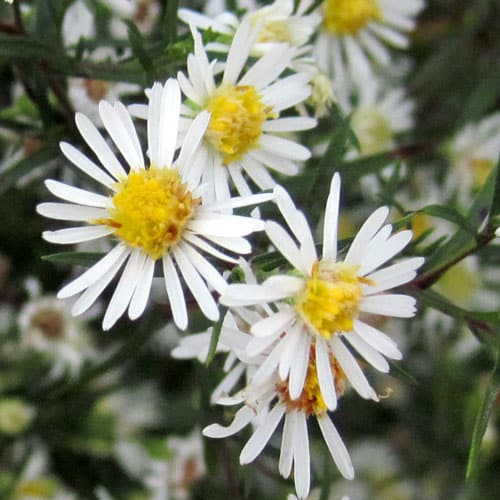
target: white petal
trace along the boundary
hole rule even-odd
[[[174,246],[172,251],[181,273],[188,287],[204,315],[209,319],[216,322],[219,318],[219,311],[216,303],[208,289],[206,283],[203,281],[198,272],[180,247],[181,246]]]
[[[207,235],[227,237],[234,236],[245,236],[256,231],[260,231],[264,229],[264,225],[263,221],[243,216],[216,214],[198,217],[189,221],[187,228],[202,235]]]
[[[363,259],[361,263],[361,267],[358,272],[360,276],[363,276],[382,265],[403,249],[412,239],[412,231],[407,230],[395,234],[390,238],[386,242],[367,254],[366,258]]]
[[[334,380],[334,374],[333,374],[329,356],[329,351],[327,342],[321,338],[317,338],[315,347],[316,353],[316,367],[321,394],[329,410],[334,410],[337,406],[337,398]]]
[[[388,362],[379,353],[354,332],[350,332],[344,336],[347,340],[358,352],[367,362],[380,372],[384,373],[388,373],[390,369]]]
[[[126,310],[136,287],[141,277],[141,272],[146,255],[140,250],[134,249],[131,254],[120,279],[107,308],[104,316],[102,326],[103,330],[107,330],[111,328]]]
[[[328,415],[325,415],[321,417],[316,417],[325,442],[334,461],[342,476],[348,479],[354,479],[354,469],[348,452],[338,432],[331,421]]]
[[[406,295],[396,294],[382,294],[384,295],[368,296],[363,299],[359,307],[360,310],[369,313],[385,316],[406,318],[413,317],[416,311],[416,302],[415,298]]]
[[[278,403],[274,407],[269,413],[267,417],[255,431],[242,450],[240,456],[240,464],[243,465],[252,462],[261,452],[274,432],[285,412],[285,406]]]
[[[136,150],[134,146],[135,141],[131,140],[127,125],[122,120],[122,116],[118,113],[116,108],[106,101],[100,101],[99,106],[99,112],[101,119],[114,143],[129,165],[134,170],[144,167],[144,161],[141,153]],[[114,105],[122,104],[118,102]],[[134,128],[134,136],[136,134]],[[136,135],[137,142],[138,140]]]
[[[389,209],[386,207],[381,207],[374,212],[373,212],[360,229],[353,240],[345,258],[345,262],[351,264],[358,264],[364,254],[366,247],[375,234],[377,233],[389,214]]]
[[[173,162],[173,158],[176,147],[179,124],[181,97],[179,85],[175,79],[169,78],[163,88],[162,93],[160,107],[160,127],[155,131],[158,135],[159,152],[158,153],[158,167],[170,166]]]
[[[338,173],[335,173],[332,179],[328,198],[325,210],[325,216],[323,236],[323,259],[335,262],[337,253],[337,232],[340,195],[340,177]]]
[[[303,262],[302,256],[296,244],[288,234],[280,225],[273,221],[266,221],[265,226],[265,231],[271,242],[288,261],[294,268],[306,274],[310,271]]]
[[[108,197],[68,185],[61,182],[49,179],[44,182],[49,191],[60,199],[81,205],[84,205],[102,208],[107,208],[112,204]]]
[[[82,136],[95,154],[105,169],[114,177],[119,180],[126,178],[127,174],[118,160],[98,130],[86,116],[80,113],[76,113],[75,118],[76,125]]]
[[[84,291],[72,306],[72,314],[76,316],[83,313],[90,308],[119,271],[129,254],[128,251],[121,254],[119,258],[115,261],[109,269]]]
[[[365,277],[375,282],[375,284],[373,285],[366,286],[365,295],[368,295],[386,290],[403,284],[413,279],[416,275],[416,269],[422,265],[424,261],[424,257],[416,257],[414,258],[406,259],[391,266],[382,269]]]
[[[42,203],[36,206],[37,213],[43,216],[57,220],[78,221],[91,221],[95,219],[105,218],[109,216],[108,211],[99,208],[63,203],[52,203]]]
[[[163,262],[164,278],[167,294],[169,300],[174,322],[178,328],[182,330],[186,329],[188,321],[187,314],[186,305],[182,288],[178,274],[174,266],[171,256],[168,253],[163,256]]]
[[[290,370],[289,387],[290,399],[297,399],[302,393],[309,365],[310,349],[310,344],[311,340],[309,335],[305,332],[303,332],[298,341],[295,357],[295,361],[291,366]]]
[[[238,432],[247,425],[248,425],[255,416],[253,411],[249,406],[245,406],[237,411],[233,420],[229,426],[225,427],[218,424],[211,424],[203,429],[202,434],[207,437],[214,438],[224,438],[232,435]]]
[[[295,425],[295,420],[297,416],[297,411],[293,411],[286,414],[285,419],[280,450],[279,463],[279,472],[284,478],[288,478],[291,472],[293,461],[293,449]]]
[[[147,303],[151,289],[155,266],[155,262],[151,257],[146,257],[141,273],[141,278],[138,283],[130,302],[128,312],[130,320],[135,320],[143,313]]]
[[[308,148],[288,139],[272,135],[262,134],[259,140],[259,146],[269,152],[283,158],[295,161],[304,161],[310,158],[311,154]]]
[[[115,180],[112,178],[93,162],[82,153],[69,143],[61,142],[59,147],[68,160],[89,176],[110,189],[114,189]]]
[[[221,260],[237,264],[237,260],[221,252],[196,235],[188,232],[184,232],[183,239],[188,242],[207,253]],[[243,238],[226,238],[208,237],[206,238],[232,251],[239,253],[250,253],[251,247],[249,243]],[[241,249],[239,251],[232,249]]]
[[[61,299],[70,297],[82,291],[97,281],[111,268],[128,254],[129,250],[124,244],[119,244],[81,275],[64,287],[58,292],[57,297]]]
[[[291,367],[294,364],[299,340],[308,332],[304,332],[302,327],[298,322],[292,326],[285,336],[280,342],[284,344],[284,347],[279,364],[278,373],[281,380],[285,380],[288,378]]]
[[[310,485],[310,457],[308,433],[306,418],[303,413],[298,413],[295,422],[295,430],[293,438],[294,446],[294,479],[296,491],[300,498],[305,498],[309,495]]]
[[[74,244],[89,241],[103,237],[113,233],[115,229],[105,226],[85,226],[81,227],[68,228],[54,231],[44,231],[42,234],[43,239],[51,243],[60,244]]]
[[[290,132],[306,130],[314,128],[317,124],[317,120],[313,118],[307,117],[286,117],[272,120],[268,120],[264,122],[262,128],[263,132]]]
[[[210,113],[203,111],[197,115],[191,124],[185,136],[176,164],[189,176],[194,153],[198,148],[205,133],[210,120]],[[187,181],[190,186],[197,183],[196,179],[188,178]]]
[[[221,275],[209,261],[190,245],[182,241],[179,246],[180,246],[193,265],[200,274],[219,294],[223,293],[227,286],[227,283]]]
[[[376,393],[370,385],[355,359],[345,346],[337,335],[332,338],[331,345],[334,353],[339,363],[347,378],[356,391],[365,399],[369,399],[378,400]]]
[[[257,337],[263,337],[276,334],[277,333],[283,331],[295,320],[295,312],[291,308],[280,311],[253,324],[250,329],[251,333]]]
[[[224,72],[222,84],[235,85],[242,70],[248,58],[248,56],[257,36],[258,32],[254,28],[253,33],[250,22],[247,20],[242,21],[235,34],[232,41],[227,58]]]
[[[358,320],[354,321],[354,331],[366,342],[385,356],[389,358],[398,360],[402,359],[402,354],[398,348],[396,343],[384,333],[377,329],[369,325]]]

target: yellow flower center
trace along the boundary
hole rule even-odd
[[[199,203],[199,198],[193,198],[192,194],[182,182],[178,170],[166,168],[160,169],[153,166],[149,168],[130,173],[126,179],[118,183],[118,191],[112,199],[114,205],[108,210],[111,218],[93,221],[115,228],[115,235],[124,241],[127,245],[141,249],[152,258],[156,260],[166,253],[169,248],[180,241],[185,226],[193,214]]]
[[[309,365],[303,390],[300,396],[296,400],[291,399],[289,392],[289,380],[278,382],[276,389],[281,400],[286,406],[288,412],[296,410],[301,411],[308,416],[314,414],[318,416],[324,415],[327,411],[327,406],[321,394],[317,372],[314,346],[312,346],[310,352]],[[344,394],[346,387],[346,376],[338,363],[334,357],[330,354],[330,364],[335,383],[335,388],[338,399]]]
[[[324,25],[327,30],[338,35],[355,35],[366,26],[369,22],[373,21],[382,20],[382,15],[377,0],[326,0],[323,5],[324,21]]]
[[[482,186],[486,181],[491,172],[495,165],[496,161],[486,158],[473,158],[470,162],[470,167],[472,172],[473,178],[473,184],[475,188]]]
[[[271,109],[261,101],[261,97],[253,86],[233,86],[227,85],[219,88],[208,100],[205,107],[211,114],[210,122],[205,137],[212,146],[224,156],[224,164],[228,165],[233,161],[238,159],[248,151],[256,147],[262,131],[262,126],[266,119],[272,116]]]
[[[353,113],[351,121],[352,128],[360,143],[362,155],[369,155],[388,150],[392,146],[393,138],[393,133],[389,121],[381,114],[379,110],[374,107],[365,108],[357,110]]]
[[[296,298],[295,309],[303,320],[311,329],[313,333],[329,339],[337,332],[352,332],[354,320],[357,316],[359,303],[362,297],[361,283],[371,283],[371,281],[357,275],[359,266],[350,265],[343,262],[333,263],[322,261],[314,264],[311,278],[307,282],[305,288]]]

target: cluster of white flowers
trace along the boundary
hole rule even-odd
[[[283,419],[283,427],[279,465],[279,473],[288,478],[293,470],[297,496],[307,498],[310,488],[308,418],[314,415],[332,458],[344,478],[354,478],[354,466],[330,416],[349,385],[363,398],[377,401],[379,397],[365,375],[358,357],[380,372],[389,372],[389,360],[403,357],[394,341],[374,325],[372,315],[408,318],[415,314],[415,298],[389,290],[412,281],[424,258],[406,258],[387,264],[410,243],[412,231],[392,232],[386,206],[373,211],[343,254],[338,242],[341,179],[334,172],[325,209],[321,256],[306,218],[277,179],[297,174],[312,153],[296,139],[302,131],[314,128],[337,93],[331,82],[338,82],[341,106],[352,112],[350,94],[355,82],[374,78],[372,88],[365,83],[359,100],[366,110],[354,110],[353,125],[359,136],[362,154],[370,154],[393,146],[393,134],[408,128],[411,108],[399,91],[381,96],[375,78],[376,68],[389,64],[390,54],[381,42],[401,48],[408,44],[405,36],[422,4],[421,0],[373,0],[325,1],[314,11],[313,2],[305,1],[277,0],[272,5],[248,10],[242,18],[224,11],[213,17],[182,9],[179,17],[190,25],[195,50],[187,57],[187,71],[145,90],[149,103],[126,107],[120,102],[99,102],[97,126],[104,126],[109,140],[85,114],[76,113],[76,126],[93,156],[88,156],[69,143],[61,143],[61,151],[72,164],[103,187],[104,194],[48,179],[45,187],[62,202],[41,203],[36,210],[45,217],[84,224],[42,233],[45,240],[57,244],[77,244],[105,238],[113,242],[111,250],[57,293],[60,299],[78,296],[72,307],[73,316],[84,313],[95,303],[116,276],[120,276],[105,311],[102,326],[107,331],[126,313],[132,321],[142,316],[148,304],[155,274],[161,275],[175,325],[184,331],[188,326],[189,309],[185,294],[187,288],[206,319],[223,322],[217,350],[228,353],[225,378],[213,393],[213,402],[225,405],[241,405],[229,426],[209,425],[202,433],[215,439],[230,436],[251,423],[255,430],[241,452],[240,463],[250,463],[260,454]],[[243,257],[253,251],[247,236],[260,230],[283,257],[284,266],[262,279]],[[182,338],[173,355],[180,358],[207,358],[212,331]],[[286,224],[261,219],[259,208],[247,216],[234,213],[239,209],[272,201]],[[240,266],[246,282],[227,284],[227,274],[212,262]],[[198,29],[210,29],[222,35],[219,41],[205,47]],[[143,148],[132,117],[146,120],[147,146]],[[228,310],[220,320],[218,302]],[[394,120],[383,116],[394,109]],[[225,62],[210,57],[216,51]]]

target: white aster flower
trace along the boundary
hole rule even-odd
[[[102,99],[112,103],[119,100],[123,94],[137,93],[140,89],[139,85],[123,82],[114,82],[77,77],[79,78],[68,78],[68,97],[75,111],[85,113],[91,121],[101,127],[103,126],[99,112],[99,104]],[[116,61],[117,57],[115,51],[110,47],[99,47],[87,56],[93,61],[106,61],[104,60]]]
[[[72,376],[76,376],[86,360],[95,358],[97,354],[92,347],[88,333],[83,322],[71,317],[70,306],[67,302],[58,300],[54,295],[42,295],[31,299],[23,306],[19,313],[18,320],[21,338],[21,345],[25,348],[45,354],[54,363],[48,379],[55,379],[67,372]]]
[[[271,276],[261,285],[231,284],[221,297],[221,303],[228,306],[246,306],[276,302],[274,314],[252,325],[250,330],[254,337],[247,347],[248,354],[266,353],[266,359],[252,379],[252,383],[262,384],[277,368],[282,381],[290,380],[290,396],[293,401],[301,396],[310,359],[315,358],[320,389],[328,410],[336,409],[335,373],[337,364],[355,389],[362,397],[377,400],[377,396],[345,343],[349,344],[371,365],[381,372],[389,372],[389,365],[385,358],[400,359],[402,355],[394,342],[386,335],[363,320],[363,313],[406,318],[415,314],[415,298],[400,294],[388,294],[388,290],[408,282],[415,277],[417,268],[423,263],[423,258],[409,258],[384,268],[378,269],[403,249],[411,241],[412,231],[404,231],[391,235],[391,225],[383,225],[390,211],[385,207],[379,208],[365,222],[354,239],[343,261],[337,261],[337,235],[340,189],[340,177],[336,173],[333,178],[325,212],[322,259],[318,258],[312,235],[303,213],[297,210],[287,192],[279,186],[275,189],[278,206],[293,234],[295,240],[278,224],[272,221],[266,222],[266,232],[272,242],[294,268],[293,274]]]
[[[127,38],[127,26],[123,20],[125,19],[133,22],[136,27],[143,33],[147,33],[151,30],[161,14],[161,8],[158,0],[107,0],[105,5],[113,11],[114,16],[111,20],[110,25],[110,30],[113,35],[118,38]]]
[[[310,56],[311,46],[307,45],[315,32],[321,20],[319,13],[305,14],[309,3],[301,1],[295,13],[293,0],[275,0],[272,4],[257,8],[250,8],[241,20],[248,20],[253,27],[258,27],[259,31],[251,51],[252,55],[261,56],[279,44],[286,43],[297,49],[291,62],[291,67],[297,70],[302,69],[316,71],[314,63]],[[189,9],[179,9],[179,18],[190,25],[203,30],[209,29],[232,38],[240,23],[240,19],[235,14],[225,11],[214,17],[208,16]],[[214,51],[227,52],[229,48],[223,39],[219,42],[210,43],[207,48]]]
[[[64,45],[67,47],[77,44],[80,38],[93,38],[95,35],[95,25],[94,16],[87,6],[85,1],[81,0],[76,0],[70,7],[66,9],[62,23],[62,37]]]
[[[200,113],[187,130],[179,156],[174,160],[178,134],[181,97],[177,82],[171,78],[165,85],[155,84],[151,92],[147,126],[148,146],[150,164],[147,168],[132,120],[125,107],[119,101],[112,105],[105,101],[100,103],[100,116],[108,133],[129,167],[127,171],[93,124],[82,114],[76,114],[76,124],[84,139],[99,161],[100,167],[70,144],[62,143],[61,150],[72,163],[107,189],[108,196],[73,187],[54,180],[46,180],[46,186],[56,196],[69,203],[42,203],[36,208],[40,214],[55,219],[86,222],[85,226],[44,232],[43,236],[47,241],[58,244],[74,244],[110,236],[119,240],[113,249],[85,272],[60,290],[58,297],[65,298],[81,294],[71,309],[74,315],[80,314],[90,307],[125,264],[124,270],[104,315],[103,328],[108,330],[127,309],[130,319],[137,319],[146,308],[157,260],[161,260],[166,289],[175,324],[182,329],[186,328],[188,319],[180,275],[186,283],[203,313],[211,320],[217,320],[219,315],[217,305],[209,290],[209,285],[221,294],[227,283],[200,250],[223,260],[235,261],[213,245],[238,253],[248,253],[252,249],[244,236],[263,228],[263,223],[256,219],[222,213],[228,209],[271,199],[270,193],[246,198],[234,198],[223,203],[205,203],[201,198],[203,187],[199,186],[200,157],[196,151],[210,118],[209,113]]]
[[[321,393],[316,373],[314,356],[307,371],[304,389],[299,399],[293,399],[290,394],[291,387],[288,380],[281,381],[278,375],[274,374],[262,385],[251,385],[241,392],[241,400],[235,399],[235,404],[243,400],[244,404],[236,413],[232,422],[226,427],[216,424],[210,425],[203,430],[203,435],[214,438],[223,438],[233,435],[246,426],[258,419],[259,421],[254,432],[241,451],[239,462],[243,465],[252,462],[262,451],[274,433],[280,422],[284,420],[279,461],[279,473],[286,478],[290,476],[293,466],[295,486],[298,497],[303,498],[308,497],[310,486],[310,458],[308,428],[308,417],[314,416],[319,426],[322,436],[335,463],[343,476],[351,480],[354,476],[354,470],[347,450],[338,432],[327,413],[327,407]],[[339,366],[335,365],[338,370],[335,390],[340,398],[345,387],[345,377]],[[265,418],[261,418],[261,412],[265,412]]]
[[[460,203],[466,206],[470,202],[473,191],[483,185],[492,171],[499,159],[500,151],[500,113],[496,113],[476,123],[468,124],[458,132],[447,148],[447,153],[453,169],[448,176],[448,191],[457,191]]]
[[[278,118],[281,112],[305,100],[310,95],[309,76],[303,72],[279,78],[290,62],[293,51],[285,43],[275,47],[258,60],[241,76],[252,46],[258,34],[258,29],[252,28],[249,22],[242,22],[235,35],[229,51],[221,82],[217,84],[214,77],[214,64],[209,62],[200,34],[193,29],[195,51],[188,58],[188,78],[181,71],[177,76],[182,90],[189,100],[182,112],[188,124],[201,113],[210,112],[211,117],[198,154],[198,170],[193,169],[192,176],[213,187],[204,194],[206,199],[224,200],[230,197],[231,183],[242,196],[251,193],[247,177],[261,189],[268,189],[276,185],[268,170],[269,168],[286,175],[295,175],[298,171],[297,163],[308,159],[311,155],[307,148],[289,139],[282,137],[282,133],[295,132],[315,127],[316,120],[308,117],[294,117]],[[134,106],[133,112],[144,117],[144,108]]]
[[[314,51],[321,69],[327,72],[333,78],[343,81],[347,75],[358,75],[366,77],[371,73],[371,60],[382,66],[390,64],[390,54],[385,44],[402,49],[408,47],[408,40],[405,33],[411,31],[415,25],[415,17],[424,6],[423,0],[325,0],[319,8],[323,18],[321,30],[318,36]]]

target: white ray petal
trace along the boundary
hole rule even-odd
[[[227,57],[222,83],[224,85],[235,85],[242,70],[247,61],[251,49],[256,39],[258,31],[255,27],[252,31],[252,27],[249,20],[242,21],[233,38]]]
[[[128,254],[130,250],[123,244],[118,244],[107,254],[78,277],[69,283],[60,290],[57,295],[58,298],[62,299],[70,297],[82,291],[97,281],[120,260],[125,258]]]
[[[151,257],[147,256],[144,262],[143,267],[140,273],[141,277],[134,292],[130,301],[128,312],[129,318],[133,320],[137,319],[144,311],[146,307],[151,289],[154,274],[155,262]]]
[[[172,251],[180,271],[188,287],[204,315],[209,319],[216,322],[219,318],[219,311],[216,303],[208,289],[206,283],[203,281],[198,272],[184,252],[179,246],[174,246]]]
[[[378,397],[373,389],[370,385],[360,367],[355,359],[349,351],[343,344],[339,337],[336,334],[332,339],[330,344],[337,359],[348,380],[354,388],[363,398],[377,401]]]
[[[354,325],[354,330],[361,338],[375,349],[385,356],[389,358],[398,360],[402,359],[402,354],[397,346],[397,344],[384,333],[377,329],[359,320],[355,320]]]
[[[262,134],[259,139],[259,146],[265,150],[271,153],[293,161],[304,161],[310,158],[311,154],[308,148],[291,140],[269,134]]]
[[[327,342],[321,338],[317,338],[315,347],[316,357],[316,367],[321,394],[329,410],[332,411],[337,407],[337,398],[334,380],[334,374],[332,371],[329,355],[329,350]]]
[[[344,336],[347,340],[367,362],[380,372],[384,373],[388,373],[390,369],[389,364],[381,354],[367,343],[358,335],[354,332],[350,332]]]
[[[328,198],[325,210],[325,217],[323,235],[323,259],[335,262],[337,253],[337,233],[340,196],[340,185],[341,183],[339,174],[335,173],[332,179]]]
[[[365,312],[385,316],[405,318],[414,317],[416,310],[416,299],[410,296],[398,294],[384,294],[382,295],[378,295],[365,297],[360,304],[359,309]]]
[[[206,235],[226,237],[237,236],[245,236],[256,231],[260,231],[264,229],[264,221],[242,216],[218,214],[214,213],[209,215],[198,217],[189,221],[187,226],[189,229],[202,235]]]
[[[95,154],[105,169],[116,179],[121,180],[127,177],[127,174],[118,160],[98,130],[86,116],[81,113],[76,113],[75,120],[77,127],[85,141]]]
[[[46,217],[58,220],[75,221],[91,221],[95,219],[107,218],[109,215],[107,211],[101,208],[92,207],[63,203],[54,203],[48,202],[37,205],[36,209],[37,213],[45,217]]]
[[[233,420],[229,426],[225,427],[218,424],[211,424],[203,429],[202,434],[207,437],[216,438],[224,438],[232,435],[238,432],[247,425],[248,425],[255,416],[253,409],[247,406],[242,406],[236,413]]]
[[[95,226],[88,226],[68,228],[52,231],[44,231],[42,234],[43,239],[51,243],[60,244],[74,244],[101,238],[113,233],[115,229],[104,226],[97,225]]]
[[[61,142],[60,144],[60,148],[65,157],[73,164],[90,177],[112,190],[115,190],[115,185],[116,181],[86,156],[69,143]]]
[[[359,230],[351,244],[349,249],[345,258],[345,262],[351,264],[359,264],[368,244],[373,237],[379,230],[389,214],[389,209],[386,207],[380,207],[372,213]]]
[[[174,321],[177,327],[184,331],[187,327],[188,321],[186,306],[184,295],[178,274],[171,257],[168,253],[163,256],[164,281]]]
[[[294,268],[305,274],[308,274],[310,270],[303,261],[302,256],[298,247],[291,237],[289,235],[280,225],[273,221],[266,221],[265,228],[266,233],[272,243]]]
[[[129,305],[132,296],[141,277],[141,272],[146,255],[141,250],[133,249],[120,279],[108,305],[103,319],[102,326],[103,330],[107,330],[111,328],[122,315]]]
[[[285,330],[295,319],[295,313],[292,308],[287,308],[276,313],[271,316],[262,319],[251,326],[250,332],[257,337],[263,337],[275,334]]]
[[[251,437],[247,442],[243,448],[240,455],[240,464],[243,465],[252,462],[262,451],[277,427],[285,412],[285,405],[277,403],[269,413],[266,418],[257,428]]]
[[[184,232],[183,239],[188,242],[207,253],[221,260],[237,264],[238,260],[221,252],[205,241],[196,235],[188,232]],[[231,238],[205,237],[208,239],[221,246],[237,253],[250,253],[251,247],[249,243],[243,238]]]
[[[297,131],[308,130],[314,128],[317,124],[317,120],[313,118],[307,117],[286,117],[272,120],[268,120],[263,123],[262,130],[264,132],[292,132]]]
[[[305,498],[309,495],[310,485],[310,455],[308,434],[307,425],[305,414],[301,412],[297,412],[297,417],[295,421],[295,431],[293,437],[294,447],[294,477],[295,487],[299,498]]]
[[[293,461],[293,449],[295,425],[295,421],[297,414],[296,410],[286,414],[283,429],[279,460],[279,472],[284,478],[288,478],[291,472]]]
[[[310,353],[310,346],[311,340],[309,335],[304,332],[299,337],[295,357],[295,361],[290,368],[289,389],[290,397],[292,400],[299,398],[302,393],[308,370]]]
[[[354,479],[354,469],[348,452],[338,432],[331,421],[328,415],[325,415],[320,417],[318,415],[317,419],[321,432],[326,443],[332,458],[343,477],[347,479]]]
[[[50,192],[60,199],[81,205],[103,208],[107,208],[111,206],[112,202],[108,197],[79,188],[74,187],[52,179],[45,180],[45,185]]]

